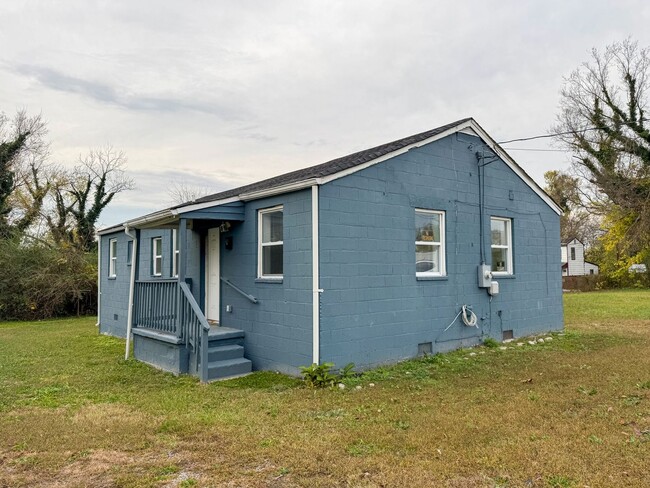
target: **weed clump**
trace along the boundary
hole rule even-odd
[[[334,364],[329,362],[318,365],[315,363],[309,366],[303,366],[300,368],[303,379],[306,385],[311,388],[321,388],[332,387],[337,383],[343,380],[351,378],[355,376],[354,367],[355,367],[354,363],[349,363],[340,369],[338,373],[333,372]]]

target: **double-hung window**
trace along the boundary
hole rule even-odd
[[[445,213],[442,211],[433,210],[415,209],[415,243],[416,253],[415,258],[416,272],[416,276],[420,277],[435,276],[446,276],[445,247]]]
[[[180,254],[179,238],[177,229],[172,229],[172,242],[173,246],[172,261],[172,277],[178,277],[179,262]]]
[[[491,255],[492,263],[491,268],[493,273],[502,274],[513,274],[512,245],[512,220],[508,218],[495,217],[491,217]]]
[[[152,239],[152,274],[155,276],[162,276],[162,263],[163,259],[162,248],[162,237],[157,237]]]
[[[109,239],[109,277],[114,279],[117,275],[116,273],[117,267],[117,239]]]
[[[258,211],[258,277],[277,279],[283,277],[283,206],[279,206]]]

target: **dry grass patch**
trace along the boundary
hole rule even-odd
[[[347,389],[309,390],[293,379],[267,372],[232,381],[201,385],[195,379],[164,374],[134,361],[121,361],[123,341],[98,335],[90,320],[0,325],[0,486],[254,486],[358,486],[545,487],[648,486],[647,467],[650,451],[650,292],[631,292],[572,294],[566,300],[567,332],[535,347],[510,345],[508,350],[482,348],[426,358],[376,370],[346,381]]]

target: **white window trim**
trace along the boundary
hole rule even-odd
[[[263,247],[282,245],[283,247],[283,241],[275,241],[267,243],[263,243],[263,215],[276,212],[283,212],[283,205],[258,210],[258,270],[257,277],[261,279],[282,279],[284,274],[263,274]],[[283,220],[283,227],[284,225],[284,218]],[[284,234],[284,227],[283,229],[283,236]]]
[[[513,275],[513,265],[512,250],[513,246],[512,233],[512,219],[510,218],[491,216],[490,219],[490,223],[494,220],[505,222],[506,226],[506,236],[508,245],[498,245],[492,244],[492,237],[490,233],[490,242],[491,246],[490,249],[507,249],[506,258],[507,259],[506,266],[506,271],[492,271],[493,276],[508,276]]]
[[[180,255],[180,249],[178,246],[178,229],[172,229],[172,277],[178,278],[179,274],[178,271],[178,267]]]
[[[114,238],[109,240],[109,278],[117,278],[117,239]]]
[[[162,276],[162,263],[163,259],[162,246],[162,237],[153,237],[152,240],[152,276]],[[160,241],[160,254],[156,254],[156,241]],[[156,264],[159,257],[160,259],[160,269],[158,269]]]
[[[435,215],[439,215],[440,227],[440,241],[415,241],[415,246],[420,245],[439,246],[440,250],[440,271],[418,272],[416,270],[416,277],[443,277],[447,276],[446,271],[446,248],[445,225],[445,211],[425,209],[416,208],[415,213],[421,213]]]

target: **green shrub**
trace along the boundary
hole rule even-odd
[[[323,363],[319,365],[314,363],[309,366],[304,366],[300,368],[304,380],[308,387],[315,388],[330,387],[334,385],[338,378],[335,374],[332,373],[333,363]]]
[[[70,246],[50,246],[39,244],[28,244],[12,239],[1,239],[0,244],[0,315],[0,320],[14,319],[29,320],[79,314],[90,314],[96,312],[97,288],[97,257],[95,253],[84,252]]]
[[[482,345],[488,348],[495,348],[499,346],[499,342],[498,342],[494,339],[490,337],[487,337],[483,340]]]
[[[354,363],[349,363],[345,366],[336,374],[332,371],[334,367],[334,363],[328,363],[330,362],[317,365],[315,363],[309,366],[304,366],[300,368],[304,380],[308,387],[314,388],[333,387],[337,382],[357,376],[354,370]]]
[[[339,377],[341,380],[353,378],[353,377],[357,376],[357,374],[354,370],[355,364],[351,362],[351,363],[346,364],[343,368],[340,369],[338,373]]]

